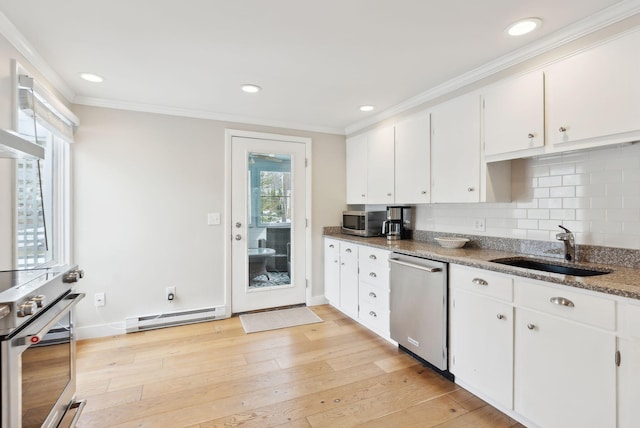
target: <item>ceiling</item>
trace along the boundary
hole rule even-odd
[[[558,33],[581,28],[596,16],[605,16],[638,0],[324,0],[320,1],[300,0],[114,0],[101,2],[81,0],[0,0],[0,10],[16,28],[5,22],[3,33],[21,42],[21,50],[71,102],[92,105],[261,124],[336,133],[382,118],[386,112],[395,111],[412,99],[480,67],[554,38]],[[503,30],[514,21],[529,17],[543,18],[543,26],[534,33],[516,38],[507,36]],[[106,78],[100,85],[80,80],[79,72],[93,72]],[[239,89],[242,83],[255,83],[264,89],[256,94],[246,94]],[[369,103],[377,107],[373,112],[363,113],[358,107]]]

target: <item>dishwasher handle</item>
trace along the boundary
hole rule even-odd
[[[435,267],[435,268],[423,266],[418,265],[398,260],[400,259],[396,259],[390,258],[389,261],[396,264],[404,266],[421,270],[426,271],[432,273],[441,272],[442,268]]]

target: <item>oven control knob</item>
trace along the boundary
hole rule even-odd
[[[37,309],[37,304],[33,301],[28,301],[18,305],[17,317],[24,317],[29,316],[34,314]]]
[[[63,282],[68,283],[73,283],[84,277],[84,271],[82,270],[76,269],[65,274],[63,278]]]
[[[46,299],[44,295],[37,295],[32,298],[32,301],[36,303],[36,305],[38,308],[42,308],[44,305],[46,301]]]

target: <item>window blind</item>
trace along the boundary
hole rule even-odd
[[[54,133],[68,141],[73,143],[74,134],[79,124],[79,120],[57,97],[41,86],[30,76],[21,74],[18,81],[18,108],[32,118],[36,117],[40,123]]]

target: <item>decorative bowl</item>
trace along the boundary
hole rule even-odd
[[[439,245],[445,248],[460,248],[464,246],[470,240],[466,238],[452,237],[437,237],[433,238],[439,243]]]

